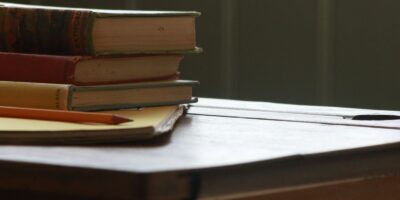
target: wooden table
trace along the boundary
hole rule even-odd
[[[0,145],[0,198],[42,198],[127,199],[263,199],[362,199],[400,199],[400,120],[378,120],[359,121],[350,119],[355,115],[375,114],[400,116],[400,112],[342,108],[303,106],[268,103],[211,99],[201,98],[177,124],[174,131],[150,141],[113,145],[73,146],[22,146]]]

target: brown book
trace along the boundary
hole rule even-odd
[[[70,55],[93,55],[116,54],[153,53],[160,53],[196,51],[195,28],[195,18],[201,14],[194,11],[148,11],[126,10],[107,10],[85,9],[39,6],[5,3],[1,3],[0,10],[0,51],[32,53]]]

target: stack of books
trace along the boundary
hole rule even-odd
[[[110,110],[150,106],[173,105],[197,101],[192,96],[192,88],[198,81],[179,80],[179,65],[184,53],[195,53],[202,50],[196,47],[195,30],[195,20],[199,13],[194,11],[133,11],[78,9],[25,5],[4,3],[0,8],[0,105],[50,109],[87,111]]]

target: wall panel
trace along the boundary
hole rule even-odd
[[[335,23],[336,28],[335,37],[335,100],[334,98],[335,105],[392,109],[400,109],[400,11],[400,1],[392,0],[336,0],[335,5],[336,12]]]
[[[173,10],[198,10],[204,14],[197,21],[198,44],[206,50],[200,55],[187,55],[182,64],[182,78],[201,80],[201,86],[196,89],[195,96],[219,97],[304,104],[314,104],[391,109],[400,109],[400,77],[400,1],[396,0],[222,0],[183,1],[179,0],[88,0],[82,1],[60,0],[9,0],[10,2],[25,3],[40,3],[50,5],[122,9],[127,8]]]
[[[316,35],[317,31],[316,24],[316,7],[314,1],[306,0],[299,0],[295,1],[289,0],[272,1],[254,0],[240,1],[240,13],[239,54],[239,90],[240,98],[271,101],[294,103],[312,104],[316,103],[316,54],[317,42]]]

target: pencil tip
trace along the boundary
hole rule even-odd
[[[127,122],[131,122],[134,120],[121,116],[117,115],[113,115],[112,118],[112,120],[114,124],[118,124]]]

